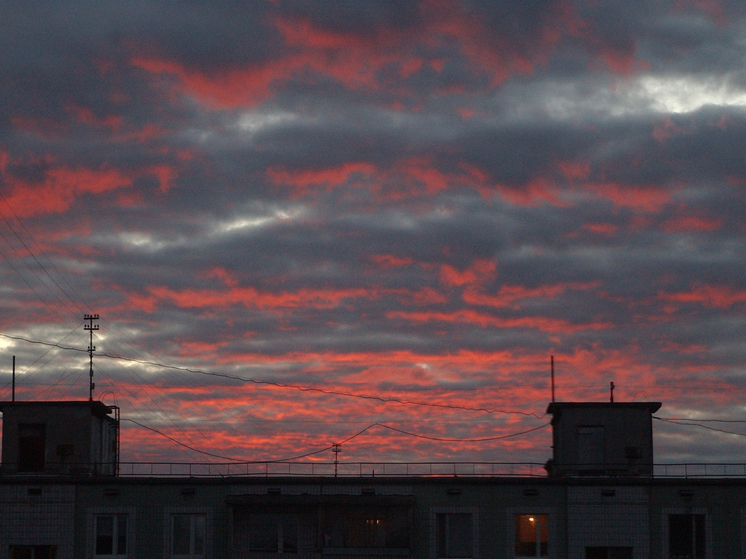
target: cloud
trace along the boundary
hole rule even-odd
[[[22,375],[17,391],[25,399],[87,398],[87,337],[80,327],[84,312],[102,315],[96,342],[96,396],[121,405],[126,423],[123,450],[130,460],[215,460],[148,429],[214,455],[253,459],[289,457],[322,449],[378,423],[425,435],[466,439],[510,434],[540,426],[548,400],[548,360],[555,355],[561,400],[606,400],[611,380],[619,400],[661,400],[674,415],[738,417],[743,379],[744,228],[745,192],[742,30],[746,14],[740,3],[688,0],[676,2],[415,0],[262,2],[137,2],[123,6],[110,2],[8,3],[0,32],[0,332],[83,350],[73,350],[0,337],[5,355],[16,354]],[[549,429],[494,443],[437,443],[376,426],[351,440],[344,450],[348,460],[546,460],[550,453]],[[728,441],[668,424],[656,426],[658,460],[731,458],[741,450]]]

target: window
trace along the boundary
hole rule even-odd
[[[515,557],[548,557],[548,535],[547,514],[515,514]]]
[[[205,556],[205,514],[174,514],[172,517],[172,547],[171,552],[173,558],[200,558]]]
[[[45,545],[27,546],[11,545],[9,549],[9,555],[10,559],[56,559],[56,545]]]
[[[470,513],[440,513],[436,515],[436,558],[470,558],[474,556],[473,551],[473,515]]]
[[[297,515],[287,514],[252,514],[250,518],[249,531],[249,551],[254,552],[298,553],[298,543],[299,523]]]
[[[407,508],[398,506],[368,506],[366,507],[339,507],[329,508],[322,526],[324,537],[324,547],[406,549],[410,547],[410,516]]]
[[[705,559],[706,555],[705,514],[669,514],[668,518],[669,532],[669,559]]]
[[[127,532],[128,516],[125,514],[104,514],[95,516],[95,540],[94,544],[95,552],[95,557],[107,558],[120,557],[127,557]]]
[[[585,557],[587,559],[633,559],[633,547],[585,547],[586,552]]]
[[[605,439],[603,426],[579,426],[577,430],[578,446],[578,461],[579,465],[590,465],[600,467],[605,463],[604,454]]]
[[[25,424],[21,423],[18,427],[18,441],[19,445],[18,458],[18,472],[43,472],[45,468],[46,426],[43,424]]]

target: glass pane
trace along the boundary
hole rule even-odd
[[[255,514],[251,515],[250,524],[249,543],[250,551],[255,551],[278,552],[278,516],[269,514]]]
[[[671,514],[669,517],[669,558],[674,559],[705,559],[705,517],[701,514],[697,515],[689,514]]]
[[[127,554],[127,515],[118,515],[117,520],[117,548],[116,553],[121,554]]]
[[[190,552],[190,515],[173,515],[173,526],[172,553],[176,555],[188,555]]]
[[[448,515],[448,557],[457,558],[465,558],[472,557],[472,515],[468,513],[455,513]]]
[[[282,517],[282,527],[283,553],[294,553],[298,551],[298,533],[299,529],[297,517],[292,515],[286,515]]]
[[[205,530],[205,515],[197,515],[193,517],[194,525],[194,554],[200,555],[204,554]]]
[[[113,555],[114,516],[97,516],[95,520],[96,524],[95,532],[96,534],[96,538],[95,553],[101,555]]]
[[[578,458],[579,464],[600,466],[604,464],[604,445],[605,443],[603,426],[580,426],[577,431],[578,439]]]
[[[701,514],[694,515],[695,533],[695,547],[696,559],[705,559],[705,515]]]
[[[447,546],[447,514],[437,514],[436,518],[437,522],[436,530],[437,532],[437,558],[443,558],[448,557]]]

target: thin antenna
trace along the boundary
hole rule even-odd
[[[85,314],[83,319],[89,322],[87,325],[84,325],[84,330],[90,331],[90,340],[88,348],[90,368],[89,369],[89,401],[93,401],[93,391],[95,387],[95,383],[93,381],[93,352],[97,349],[93,345],[93,331],[99,330],[99,324],[93,324],[93,320],[99,320],[99,315],[95,314],[91,315]]]
[[[614,390],[615,386],[613,381],[611,381],[610,384],[610,402],[613,403],[614,401]]]
[[[15,399],[15,371],[16,357],[15,354],[12,358],[12,400],[14,403]]]
[[[555,379],[554,360],[554,356],[552,355],[550,356],[551,370],[551,400],[553,404],[555,401]]]

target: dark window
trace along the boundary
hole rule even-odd
[[[127,523],[128,519],[126,514],[116,514],[114,515],[100,515],[95,517],[95,555],[104,557],[115,556],[126,556],[127,552]]]
[[[604,426],[579,426],[577,431],[578,445],[578,463],[581,465],[595,466],[599,467],[603,465],[605,460],[604,448],[605,444],[604,430]]]
[[[706,540],[705,531],[705,514],[671,514],[669,517],[669,559],[705,559]]]
[[[473,519],[471,513],[442,513],[436,515],[436,540],[437,552],[436,554],[438,558],[469,558],[473,557]]]
[[[519,514],[515,516],[515,556],[520,557],[548,557],[548,539],[547,514],[534,515],[528,514]]]
[[[56,559],[56,545],[19,546],[15,545],[11,545],[9,549],[9,555],[10,559]]]
[[[297,515],[287,514],[252,514],[250,518],[249,533],[249,550],[253,552],[298,553],[298,543],[299,523]]]
[[[336,508],[330,511],[323,527],[324,547],[371,548],[397,548],[401,549],[410,547],[410,522],[408,509],[404,507],[377,507],[341,508]]]
[[[585,557],[587,559],[633,559],[633,547],[585,547],[586,552]]]
[[[46,430],[44,424],[19,424],[18,431],[19,448],[18,457],[18,472],[43,472],[45,467],[45,456]]]
[[[176,557],[203,557],[205,552],[205,514],[175,514],[172,518],[172,555]]]

